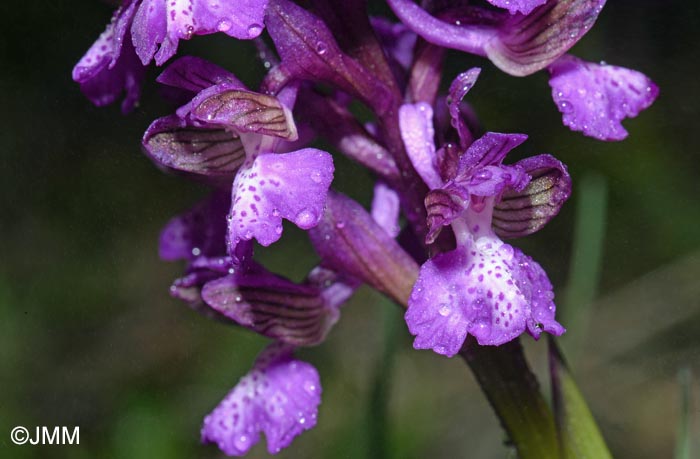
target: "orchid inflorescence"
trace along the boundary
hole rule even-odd
[[[271,454],[288,446],[297,435],[315,425],[321,392],[319,374],[312,365],[294,358],[295,348],[320,344],[339,317],[339,310],[361,284],[367,284],[407,308],[405,318],[416,347],[452,357],[461,350],[469,334],[481,345],[502,345],[526,332],[537,339],[542,332],[560,336],[566,329],[556,321],[553,288],[540,264],[502,240],[534,234],[556,215],[572,190],[566,166],[547,153],[503,165],[508,153],[528,139],[526,135],[483,132],[465,98],[477,82],[481,70],[474,68],[457,75],[445,95],[440,90],[446,48],[483,56],[508,75],[523,76],[547,70],[553,98],[568,128],[601,140],[621,140],[628,135],[620,122],[651,106],[659,90],[644,74],[625,68],[587,62],[566,53],[594,25],[605,0],[491,0],[487,2],[386,0],[400,22],[367,15],[366,0],[294,2],[290,0],[124,0],[102,35],[75,67],[72,75],[90,101],[101,107],[122,98],[122,112],[130,112],[138,102],[146,66],[169,64],[156,80],[169,89],[167,96],[182,104],[173,114],[154,120],[141,141],[146,154],[162,169],[206,182],[213,189],[210,197],[168,223],[160,236],[160,256],[167,260],[186,259],[187,271],[171,287],[172,294],[203,314],[252,330],[273,340],[244,377],[204,421],[201,437],[230,455],[244,455],[265,434]],[[190,56],[175,58],[179,41],[217,32],[255,44],[266,72],[258,91],[247,88],[234,74],[204,59]],[[321,261],[300,284],[274,274],[253,259],[253,240],[266,248],[281,239],[284,219],[306,231]],[[333,155],[343,154],[370,170],[376,178],[371,211],[331,188],[334,174]],[[362,122],[350,107],[357,100],[373,114],[370,122]],[[332,153],[309,146],[317,137],[325,140]]]

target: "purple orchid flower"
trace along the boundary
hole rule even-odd
[[[459,158],[455,168],[439,168],[440,158],[433,143],[432,109],[427,103],[402,105],[399,114],[402,134],[407,151],[418,172],[432,191],[426,197],[429,231],[427,243],[434,241],[442,226],[451,225],[456,239],[456,248],[433,257],[423,264],[409,299],[405,318],[411,333],[416,336],[414,347],[418,349],[433,349],[436,353],[452,356],[459,352],[468,333],[473,335],[481,345],[499,345],[514,339],[526,330],[536,339],[543,330],[556,335],[562,334],[564,329],[554,318],[555,309],[551,284],[541,267],[519,250],[503,242],[497,234],[495,214],[500,213],[498,218],[507,222],[523,224],[521,236],[541,228],[558,210],[570,193],[570,181],[564,165],[549,155],[541,155],[511,166],[501,164],[507,153],[525,140],[526,135],[487,133],[470,145]],[[460,126],[459,103],[473,83],[478,73],[473,70],[459,76],[450,96],[450,111],[454,126]],[[454,170],[453,177],[444,177],[440,170]],[[550,191],[535,198],[536,191],[546,189]],[[533,210],[532,204],[548,209]],[[506,195],[505,205],[496,210]]]
[[[293,348],[287,345],[273,344],[265,349],[257,359],[252,369],[205,419],[201,433],[202,441],[214,443],[226,454],[232,456],[241,456],[247,453],[250,448],[259,442],[261,431],[266,435],[269,454],[274,454],[289,445],[297,435],[315,426],[321,397],[321,387],[318,373],[312,365],[293,358]]]
[[[517,76],[525,76],[547,68],[552,76],[550,83],[554,100],[563,116],[564,124],[574,130],[601,140],[620,140],[626,137],[626,132],[620,123],[623,119],[636,116],[653,103],[658,94],[658,87],[643,74],[625,68],[587,63],[565,53],[585,35],[595,22],[606,0],[584,0],[516,1],[488,0],[494,5],[508,8],[511,14],[501,15],[490,13],[473,6],[463,6],[459,1],[433,16],[410,0],[389,0],[389,4],[403,23],[430,43],[487,57],[504,72]]]
[[[228,231],[229,253],[233,255],[238,244],[255,238],[261,245],[268,246],[278,240],[282,233],[282,218],[290,220],[303,229],[310,229],[319,222],[334,170],[331,156],[326,152],[310,147],[282,154],[286,148],[283,142],[297,140],[297,131],[289,106],[293,105],[296,94],[294,87],[283,91],[279,98],[250,91],[231,74],[220,68],[200,59],[188,57],[177,61],[161,75],[160,81],[192,93],[197,92],[189,103],[177,110],[177,114],[157,120],[149,128],[144,137],[143,144],[147,152],[156,162],[168,167],[201,174],[207,177],[218,176],[233,179],[231,208],[228,218]]]

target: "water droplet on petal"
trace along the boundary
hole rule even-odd
[[[574,108],[572,103],[566,100],[562,100],[558,102],[559,111],[562,113],[567,114],[573,112]]]
[[[264,27],[258,24],[253,24],[249,26],[247,31],[250,38],[254,38],[258,36],[262,32],[263,28]]]
[[[444,303],[440,305],[439,304],[439,309],[438,311],[441,316],[446,317],[451,313],[451,309],[448,304]]]
[[[313,171],[310,177],[313,182],[318,184],[321,183],[322,179],[321,174],[319,171]]]
[[[305,391],[306,390],[308,393],[312,394],[316,393],[317,387],[314,382],[310,381],[306,381],[303,385]]]
[[[316,51],[319,55],[323,55],[327,52],[328,48],[325,42],[319,41],[316,45]]]
[[[303,209],[295,217],[294,221],[297,225],[303,229],[307,229],[311,227],[316,221],[316,215],[312,211],[307,209]]]
[[[245,450],[249,447],[250,439],[245,435],[240,435],[234,439],[234,444],[237,449],[241,450]]]
[[[217,30],[224,32],[228,31],[232,27],[232,23],[229,21],[225,19],[221,19],[217,24]]]

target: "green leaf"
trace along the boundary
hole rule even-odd
[[[570,359],[575,362],[577,355],[571,355],[576,351],[584,348],[583,341],[591,321],[591,306],[599,291],[599,283],[602,266],[606,224],[607,192],[606,178],[595,173],[588,173],[579,180],[576,193],[577,203],[572,255],[569,273],[569,278],[564,297],[559,309],[561,323],[577,324],[569,329],[564,339],[564,347],[568,350]]]
[[[607,459],[612,457],[597,425],[586,403],[573,378],[553,337],[549,337],[549,360],[552,386],[554,415],[558,435],[561,446],[563,459]]]

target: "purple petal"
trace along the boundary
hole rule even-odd
[[[442,73],[446,49],[421,40],[416,46],[413,64],[410,70],[410,74],[407,91],[410,99],[416,102],[426,102],[434,105],[442,78]]]
[[[513,149],[520,145],[527,139],[527,135],[523,134],[507,134],[488,132],[483,136],[476,140],[462,156],[459,165],[457,174],[458,178],[470,177],[473,172],[479,169],[489,166],[500,166],[506,155]]]
[[[74,81],[81,83],[93,77],[105,67],[113,68],[116,64],[120,56],[124,36],[133,15],[135,6],[134,2],[129,2],[116,10],[112,17],[111,21],[103,32],[76,65],[73,69],[72,76]]]
[[[549,67],[551,75],[549,83],[552,88],[553,98],[563,116],[563,123],[574,131],[580,131],[588,136],[603,140],[621,140],[627,137],[627,132],[621,124],[625,118],[634,117],[652,104],[658,95],[658,87],[642,73],[621,67],[590,63],[568,55],[561,58]]]
[[[230,72],[204,59],[192,56],[185,56],[176,60],[167,67],[158,77],[156,81],[162,84],[182,89],[192,93],[198,93],[212,86],[222,83],[229,83],[242,89],[246,86]]]
[[[327,203],[323,216],[317,227],[310,231],[309,235],[316,251],[320,255],[323,265],[340,273],[345,273],[366,283],[400,302],[406,302],[406,293],[410,289],[418,267],[414,261],[392,237],[384,231],[365,209],[352,199],[334,192],[329,192]]]
[[[325,23],[312,13],[287,0],[271,0],[265,17],[268,31],[282,60],[282,66],[294,78],[328,83],[364,101],[378,113],[385,113],[394,98],[388,88],[355,60],[343,52]]]
[[[191,309],[208,318],[232,324],[230,319],[222,315],[207,305],[203,300],[201,296],[201,288],[208,282],[222,276],[220,272],[214,271],[207,269],[189,269],[187,274],[183,277],[176,279],[170,287],[170,295],[175,298],[185,302]],[[228,264],[228,261],[222,258],[222,265]]]
[[[242,456],[260,440],[260,432],[264,432],[267,439],[268,451],[273,455],[288,446],[297,435],[315,426],[321,392],[321,388],[318,374],[314,367],[305,362],[293,359],[291,348],[273,344],[261,353],[252,369],[204,420],[201,434],[203,443],[216,443],[223,452],[229,455]]]
[[[161,258],[165,260],[190,259],[200,256],[216,256],[225,254],[225,224],[226,213],[230,204],[228,192],[216,191],[210,197],[199,203],[188,211],[170,220],[161,232],[159,244],[159,253]]]
[[[421,102],[416,104],[403,104],[399,110],[399,120],[402,139],[409,157],[419,175],[431,189],[439,188],[443,183],[436,168],[436,157],[434,141],[433,116],[433,109],[428,103]]]
[[[495,205],[492,222],[494,231],[500,238],[512,238],[526,236],[539,230],[547,224],[559,211],[571,193],[571,179],[565,165],[550,155],[544,154],[518,161],[517,165],[524,169],[531,178],[527,186],[520,191],[511,189],[504,192],[500,201]]]
[[[235,173],[243,163],[246,157],[243,145],[239,136],[223,128],[195,126],[187,119],[183,119],[176,114],[154,120],[143,136],[142,144],[148,156],[158,164],[167,168],[208,177],[213,177],[233,180]]]
[[[137,10],[133,22],[131,30],[132,39],[137,53],[143,65],[148,65],[158,48],[158,44],[163,42],[166,36],[167,23],[166,2],[162,0],[143,0]]]
[[[373,198],[371,208],[371,215],[375,222],[394,239],[399,233],[400,229],[399,225],[400,207],[400,197],[398,193],[382,182],[378,181],[375,185]]]
[[[383,48],[390,59],[390,61],[405,71],[409,69],[413,60],[413,50],[416,43],[417,35],[401,23],[395,23],[381,17],[371,17],[371,24]]]
[[[191,113],[194,118],[205,123],[220,125],[234,130],[239,133],[250,132],[278,137],[291,141],[297,140],[298,135],[291,111],[286,107],[275,97],[242,89],[235,83],[222,83],[201,91],[191,102]]]
[[[268,0],[238,0],[234,1],[218,0],[194,0],[194,11],[197,21],[196,34],[207,34],[221,32],[239,39],[252,39],[257,37],[262,33],[264,26],[264,16]]]
[[[328,307],[319,289],[306,285],[299,285],[259,268],[243,274],[235,274],[217,279],[206,284],[202,291],[203,300],[215,310],[233,321],[262,335],[296,346],[308,346],[320,343],[338,318],[337,307]]]
[[[122,104],[122,112],[127,113],[131,111],[138,101],[145,70],[136,57],[132,43],[126,32],[134,14],[136,3],[129,1],[115,12],[111,22],[93,45],[75,66],[72,75],[74,81],[80,83],[82,92],[97,106],[102,106],[110,104],[117,100],[122,93],[126,90],[126,96]]]
[[[547,3],[537,8],[527,15],[516,14],[506,19],[499,27],[498,38],[489,41],[485,46],[486,55],[495,65],[505,72],[517,76],[525,76],[545,68],[566,52],[588,32],[595,22],[604,5],[607,0],[549,0]]]
[[[451,120],[451,124],[457,131],[460,141],[461,148],[466,148],[473,142],[473,136],[468,126],[461,113],[461,103],[466,95],[474,85],[481,71],[479,68],[474,68],[462,73],[455,78],[451,84],[447,101],[448,108]]]
[[[487,166],[474,171],[466,185],[470,195],[483,197],[498,196],[507,189],[513,189],[520,192],[529,182],[530,178],[523,168],[517,165],[513,166],[499,165],[501,166]]]
[[[488,0],[488,2],[498,7],[506,9],[512,14],[521,13],[526,15],[530,13],[533,9],[546,3],[548,0]]]
[[[516,248],[515,250],[514,262],[520,269],[520,274],[514,280],[518,288],[530,302],[531,311],[530,316],[527,320],[527,327],[530,335],[538,339],[542,331],[559,337],[567,330],[555,320],[556,307],[554,303],[554,295],[552,286],[545,272],[539,264]]]
[[[322,266],[317,266],[311,271],[307,277],[307,282],[311,285],[315,286],[321,290],[321,294],[327,307],[333,310],[338,310],[355,292],[361,284],[361,282],[349,276],[338,273]]]
[[[387,2],[400,21],[428,42],[443,47],[460,50],[479,55],[485,55],[484,49],[487,43],[497,35],[498,31],[492,27],[455,25],[437,18],[431,15],[412,0],[387,0]]]
[[[553,293],[544,273],[538,265],[519,251],[495,238],[484,237],[466,246],[461,246],[450,252],[440,254],[427,261],[422,267],[410,298],[405,318],[411,333],[416,336],[413,346],[418,349],[432,349],[437,353],[451,357],[459,351],[468,333],[473,335],[481,345],[500,345],[517,337],[527,328],[535,337],[542,328],[560,335],[564,330],[554,319]]]
[[[282,232],[282,218],[292,221],[302,229],[308,229],[317,225],[321,217],[329,186],[332,180],[334,168],[331,155],[323,151],[311,148],[307,148],[295,152],[283,154],[265,154],[258,156],[250,166],[239,171],[233,185],[233,203],[229,220],[229,240],[234,246],[241,240],[257,239],[260,244],[267,246],[278,240]]]
[[[432,244],[437,238],[443,226],[451,224],[455,219],[459,217],[469,204],[469,192],[462,187],[447,187],[449,188],[431,190],[426,196],[424,202],[427,214],[427,219],[428,233],[425,239],[426,244]]]
[[[202,0],[144,0],[135,15],[132,33],[137,52],[144,65],[148,64],[153,57],[158,65],[161,65],[176,53],[180,39],[188,40],[194,35],[202,35],[220,32],[239,39],[251,39],[256,37],[263,31],[263,19],[268,0],[238,0],[234,2]]]

